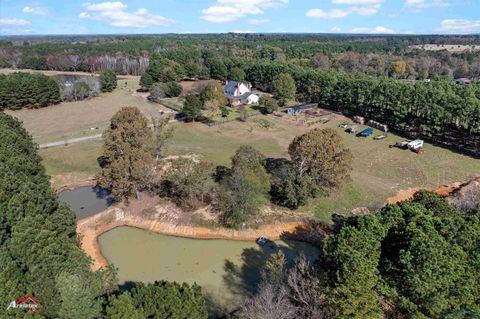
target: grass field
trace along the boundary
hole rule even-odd
[[[480,49],[480,45],[466,45],[434,44],[426,44],[422,45],[413,45],[409,48],[418,49],[429,51],[435,51],[446,50],[450,52],[454,52],[475,51],[479,51]]]
[[[390,134],[385,140],[375,141],[371,138],[360,138],[345,132],[337,126],[343,118],[336,116],[329,123],[316,125],[320,127],[334,127],[343,138],[345,143],[351,150],[354,156],[353,171],[349,180],[336,192],[328,196],[315,199],[300,210],[308,215],[313,215],[321,219],[328,219],[332,212],[345,213],[356,207],[378,207],[389,197],[401,190],[413,187],[434,187],[449,183],[468,179],[480,175],[480,161],[448,150],[426,144],[424,154],[416,154],[407,150],[387,147],[402,138]],[[202,159],[220,165],[228,165],[233,154],[240,145],[246,144],[251,145],[270,157],[288,157],[287,150],[289,144],[294,137],[310,129],[302,126],[298,126],[279,118],[261,115],[245,123],[233,122],[215,127],[209,127],[200,123],[175,123],[175,133],[168,146],[168,154],[199,154]],[[101,141],[82,144],[43,150],[39,153],[44,157],[44,163],[49,174],[73,173],[77,172],[84,175],[93,175],[97,166],[96,159],[100,151]],[[270,124],[270,128],[263,128],[256,119],[266,119]]]
[[[138,85],[139,77],[129,77],[118,81],[118,88],[111,93],[103,93],[97,97],[82,101],[63,103],[58,104],[39,109],[24,109],[17,111],[6,111],[6,113],[16,117],[23,122],[25,128],[30,132],[37,143],[43,143],[96,134],[104,130],[109,124],[110,118],[121,108],[125,106],[135,106],[139,108],[146,117],[159,116],[159,111],[171,112],[170,110],[163,107],[158,104],[148,102],[143,96],[136,92]],[[99,127],[98,131],[91,131],[92,127]]]

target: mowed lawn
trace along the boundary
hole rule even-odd
[[[422,155],[388,146],[403,139],[392,134],[382,141],[375,141],[371,138],[361,138],[344,132],[337,124],[347,120],[336,115],[331,121],[325,124],[317,124],[316,127],[334,127],[342,137],[346,146],[351,150],[354,156],[353,170],[349,179],[337,190],[328,195],[313,200],[300,210],[308,215],[327,220],[333,212],[346,213],[357,207],[378,207],[384,203],[387,198],[395,194],[400,190],[415,187],[436,187],[448,183],[466,180],[480,175],[480,161],[448,150],[427,144]],[[175,129],[174,135],[168,145],[167,154],[197,154],[204,160],[220,165],[228,165],[231,157],[240,145],[251,145],[270,157],[288,157],[287,149],[289,144],[294,137],[312,129],[272,116],[260,116],[251,118],[245,123],[236,121],[211,128],[201,123],[179,123],[174,125]],[[101,141],[55,148],[40,151],[49,174],[78,173],[85,175],[93,175],[97,167],[96,159],[100,153]],[[263,119],[268,120],[270,128],[265,128],[258,122]],[[380,133],[376,130],[374,136]]]

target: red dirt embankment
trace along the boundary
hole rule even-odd
[[[294,222],[264,226],[257,229],[234,230],[221,227],[204,227],[184,225],[179,225],[169,222],[163,222],[156,219],[142,217],[125,213],[124,218],[120,220],[116,220],[115,208],[111,208],[95,215],[78,221],[77,226],[77,232],[80,236],[81,240],[81,248],[93,259],[92,268],[94,271],[109,264],[102,254],[98,241],[98,236],[108,231],[120,226],[131,226],[161,234],[181,237],[203,239],[222,239],[248,241],[253,241],[263,235],[272,240],[278,240],[283,233],[292,233],[300,229],[309,230],[307,224],[300,222]],[[160,206],[157,211],[163,210]]]
[[[399,202],[408,200],[412,199],[415,193],[421,190],[427,188],[421,188],[410,188],[405,190],[401,190],[394,196],[387,199],[386,204],[394,204]],[[446,197],[457,191],[467,184],[467,183],[456,182],[449,185],[445,185],[439,188],[435,189],[426,189],[435,192],[442,197]]]
[[[131,226],[161,234],[181,237],[203,239],[225,239],[232,240],[253,241],[262,236],[266,236],[272,240],[276,240],[286,233],[295,234],[304,231],[308,233],[313,231],[310,223],[298,221],[261,226],[257,229],[232,230],[221,227],[206,227],[186,225],[170,216],[173,208],[168,205],[158,205],[152,215],[132,214],[125,212],[123,218],[117,220],[116,209],[113,207],[95,215],[78,221],[77,226],[77,232],[80,236],[82,249],[93,259],[92,269],[96,270],[109,264],[102,254],[98,241],[98,236],[119,226]],[[480,187],[480,177],[465,183],[454,183],[440,187],[434,191],[442,197],[460,196],[464,191],[473,187]],[[400,192],[395,196],[388,199],[386,204],[391,204],[410,199],[421,188],[411,188]]]

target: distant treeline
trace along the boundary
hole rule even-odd
[[[11,41],[0,41],[0,67],[24,68],[46,70],[98,72],[108,70],[121,74],[141,75],[145,72],[153,53],[161,53],[167,57],[173,54],[218,54],[226,59],[236,60],[242,58],[253,60],[287,61],[300,65],[321,68],[331,68],[353,73],[363,73],[401,78],[417,79],[442,77],[480,77],[480,57],[474,52],[451,53],[446,51],[431,52],[410,49],[410,45],[433,44],[447,44],[470,45],[480,44],[480,36],[475,35],[465,36],[358,36],[301,34],[295,35],[223,34],[221,35],[191,35],[78,37],[52,37],[36,38]],[[202,58],[193,61],[202,65]]]

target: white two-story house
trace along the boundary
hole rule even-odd
[[[231,106],[257,104],[259,100],[259,96],[255,94],[251,93],[251,83],[246,83],[234,81],[227,81],[224,88],[225,96],[229,102]]]

